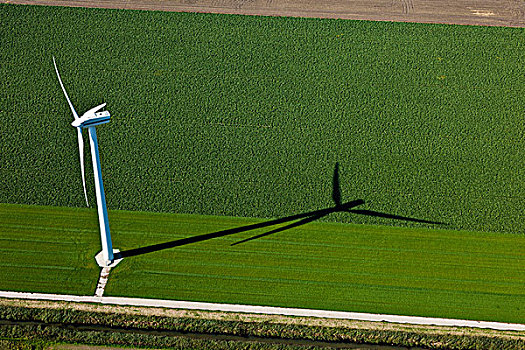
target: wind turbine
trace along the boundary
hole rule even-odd
[[[70,100],[62,82],[56,63],[54,56],[53,61],[55,69],[60,85],[69,105],[74,117],[74,121],[70,124],[77,129],[77,134],[79,149],[81,172],[86,203],[89,206],[87,195],[84,171],[84,157],[83,152],[84,144],[82,134],[82,129],[88,128],[94,174],[96,197],[102,247],[102,251],[97,254],[96,260],[100,267],[111,267],[116,265],[121,259],[115,260],[114,255],[118,250],[113,250],[106,205],[100,162],[96,132],[95,126],[110,122],[110,113],[105,110],[99,111],[107,105],[104,103],[86,111],[81,117],[79,117]]]

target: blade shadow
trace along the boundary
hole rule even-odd
[[[339,164],[340,163],[336,162],[334,170],[332,185],[332,198],[336,206],[341,206],[342,204],[341,195],[341,191],[339,177]]]
[[[404,221],[421,223],[430,224],[441,225],[445,225],[445,223],[414,218],[401,216],[397,215],[368,210],[351,209],[353,210],[344,210],[347,212],[361,215],[377,217]]]
[[[296,227],[304,225],[311,222],[319,219],[327,215],[328,215],[328,213],[326,214],[322,214],[311,216],[294,223],[290,224],[286,226],[275,229],[271,231],[254,236],[237,242],[230,245],[232,246],[247,242],[253,240],[267,236],[276,233]]]

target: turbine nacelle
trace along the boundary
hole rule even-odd
[[[74,127],[86,128],[106,123],[110,121],[110,115],[109,111],[105,111],[97,112],[99,110],[105,107],[107,103],[105,103],[91,109],[86,112],[79,118],[74,120],[71,124]]]
[[[110,120],[110,115],[108,111],[104,111],[102,112],[98,112],[91,116],[81,117],[70,124],[74,127],[77,127],[86,128],[102,124],[108,123]]]

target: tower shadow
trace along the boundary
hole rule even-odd
[[[427,224],[444,225],[444,223],[408,217],[386,213],[368,210],[352,209],[355,207],[364,204],[365,200],[359,199],[344,203],[342,203],[342,199],[339,177],[339,163],[335,163],[332,184],[332,198],[335,205],[332,207],[298,214],[254,224],[215,232],[181,239],[153,245],[122,251],[119,253],[115,253],[115,259],[135,256],[158,251],[226,236],[258,229],[294,221],[293,223],[275,229],[231,244],[233,246],[307,224],[320,219],[335,212],[344,212],[361,215]]]

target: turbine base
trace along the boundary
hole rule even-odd
[[[95,257],[96,263],[97,261],[98,266],[103,267],[101,268],[108,267],[112,268],[115,267],[122,259],[123,258],[115,259],[112,261],[108,261],[104,260],[102,251],[100,251]],[[121,251],[117,249],[113,249],[113,251],[114,255],[115,255]]]

